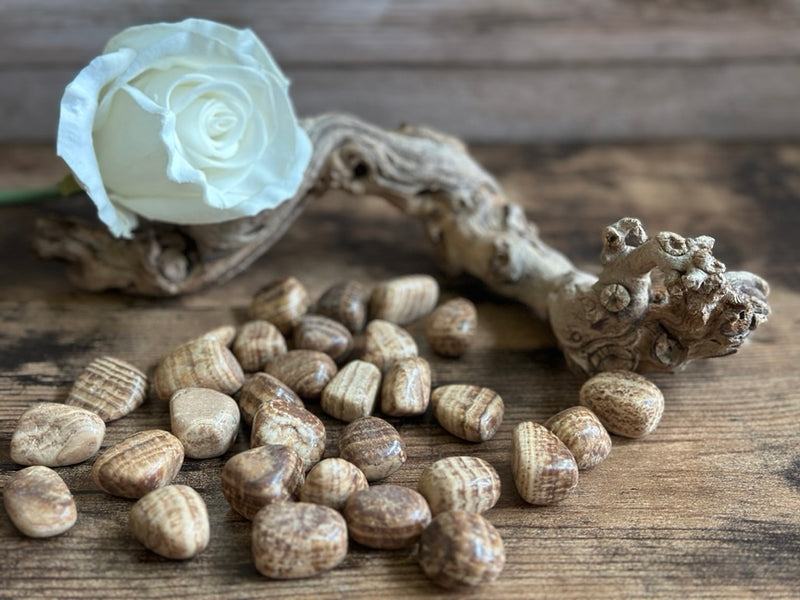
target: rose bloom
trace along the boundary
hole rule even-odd
[[[175,24],[162,23],[128,28],[109,40],[104,52],[79,73],[64,91],[56,149],[96,205],[99,217],[116,237],[131,237],[138,215],[153,220],[185,225],[215,223],[252,215],[275,206],[296,193],[311,155],[311,141],[298,123],[288,93],[288,82],[262,43],[252,32],[204,20],[191,19]]]

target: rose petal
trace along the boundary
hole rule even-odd
[[[136,56],[131,50],[122,49],[110,54],[104,54],[92,60],[66,88],[62,98],[56,149],[57,155],[64,159],[78,182],[87,192],[97,206],[99,219],[107,225],[113,234],[120,237],[131,237],[131,233],[138,221],[136,215],[123,208],[115,207],[108,198],[97,162],[92,135],[93,123],[98,106],[98,98],[103,87],[123,73]]]

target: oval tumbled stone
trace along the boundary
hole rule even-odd
[[[227,394],[233,394],[240,389],[244,380],[244,373],[232,351],[216,339],[209,337],[201,337],[185,343],[172,350],[161,359],[154,370],[153,377],[154,390],[160,399],[168,401],[175,392],[185,387],[199,387],[212,389]]]
[[[262,403],[253,420],[251,432],[251,448],[268,444],[286,445],[293,449],[303,461],[304,470],[308,470],[320,460],[325,451],[326,431],[324,424],[318,417],[299,404],[276,398]]]
[[[563,500],[576,488],[578,481],[578,467],[574,458],[564,443],[542,425],[531,421],[518,424],[513,431],[512,442],[512,470],[516,489],[524,501],[536,505],[549,505]]]
[[[52,467],[76,464],[84,461],[95,455],[101,446],[105,433],[106,427],[102,418],[94,412],[79,407],[55,403],[40,403],[28,409],[20,418],[11,439],[10,450],[11,460],[22,465],[40,465]]]
[[[45,466],[31,466],[12,474],[6,482],[3,491],[3,500],[6,511],[14,525],[26,536],[37,538],[50,537],[63,533],[73,526],[77,518],[76,504],[66,484],[56,472]]]
[[[252,528],[252,549],[255,566],[262,575],[277,579],[289,579],[313,576],[334,568],[345,558],[348,546],[348,532],[345,520],[337,511],[326,506],[302,502],[284,502],[266,506],[255,515]]]
[[[339,453],[340,457],[354,464],[361,469],[369,481],[373,482],[387,477],[396,471],[405,463],[407,456],[405,444],[398,432],[390,423],[378,417],[369,416],[357,419],[346,426],[339,434]]]
[[[488,388],[473,385],[459,384],[440,386],[431,393],[431,403],[437,420],[442,427],[450,433],[462,439],[474,442],[481,442],[492,438],[502,423],[504,412],[504,404],[500,395]]]
[[[406,487],[390,484],[381,484],[359,491],[350,496],[343,509],[343,514],[347,522],[350,534],[353,540],[368,547],[382,549],[394,549],[406,547],[414,543],[431,520],[431,513],[425,498],[416,491]]]
[[[498,473],[490,463],[478,457],[470,456],[454,456],[438,460],[428,467],[421,475],[418,484],[418,489],[426,499],[434,515],[450,510],[462,510],[475,513],[482,513],[493,507],[499,499],[501,490],[501,483]]]
[[[252,520],[260,509],[267,505],[292,499],[298,491],[304,480],[303,462],[297,453],[288,446],[269,444],[242,452],[229,459],[223,467],[221,475],[221,486],[223,494],[232,508],[247,519]]]
[[[264,371],[286,384],[299,396],[304,399],[315,400],[319,399],[324,388],[335,375],[338,369],[333,359],[325,353],[313,350],[295,349],[273,358],[266,364]]]
[[[93,360],[76,378],[65,403],[69,405],[76,406],[95,412],[106,422],[118,419],[128,414],[141,405],[145,399],[148,383],[146,375],[130,363],[113,357],[105,356]]]
[[[579,395],[580,404],[592,410],[609,432],[625,437],[638,438],[648,435],[659,425],[664,409],[664,398],[660,389],[648,379],[634,372],[617,370],[598,373],[585,382],[581,388]]]
[[[169,485],[150,492],[138,500],[131,509],[130,526],[134,537],[147,548],[155,553],[170,559],[185,559],[192,558],[207,547],[210,537],[210,527],[206,505],[202,498],[193,488],[183,485]]]
[[[175,393],[170,400],[170,417],[172,433],[183,443],[185,455],[190,458],[200,459],[220,456],[230,449],[236,439],[240,420],[240,413],[238,405],[231,397],[218,391],[205,388],[183,388]]]
[[[153,490],[171,483],[183,464],[184,448],[180,440],[169,432],[161,430],[146,430],[131,435],[102,453],[96,460],[92,468],[91,475],[96,486],[111,495],[138,499]]]

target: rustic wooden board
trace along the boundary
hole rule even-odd
[[[336,280],[353,277],[369,283],[413,271],[435,274],[446,297],[465,294],[477,303],[481,328],[474,348],[459,361],[434,357],[422,339],[422,323],[410,327],[433,366],[435,383],[472,382],[495,388],[507,402],[506,420],[494,440],[478,445],[461,442],[441,430],[431,415],[409,420],[393,419],[408,444],[410,460],[389,481],[413,487],[425,465],[443,456],[468,453],[491,460],[501,475],[504,490],[498,505],[487,514],[504,538],[509,561],[501,578],[489,588],[460,594],[444,593],[422,577],[411,550],[373,551],[354,544],[342,566],[318,578],[286,582],[266,580],[255,571],[249,554],[249,524],[230,510],[219,490],[219,472],[225,460],[187,461],[177,480],[196,487],[208,504],[213,531],[210,548],[192,561],[172,562],[147,552],[128,534],[129,502],[98,492],[89,478],[90,463],[58,469],[75,494],[80,519],[68,534],[46,541],[21,537],[3,513],[0,517],[0,598],[375,598],[443,597],[486,598],[796,598],[800,576],[800,378],[797,368],[800,344],[794,336],[800,304],[800,254],[795,239],[800,226],[800,145],[770,145],[666,144],[593,146],[491,146],[475,148],[476,157],[499,177],[510,197],[524,205],[546,239],[587,269],[596,263],[601,228],[623,216],[639,216],[649,231],[671,230],[688,235],[709,234],[717,238],[716,255],[732,269],[745,268],[765,276],[772,285],[773,317],[736,356],[693,364],[681,374],[653,377],[668,398],[661,426],[644,441],[615,440],[609,460],[582,477],[574,496],[550,508],[529,507],[516,495],[511,478],[509,447],[512,427],[525,419],[541,420],[575,402],[581,379],[568,372],[546,326],[518,306],[491,295],[469,280],[441,276],[420,227],[379,199],[328,196],[309,208],[277,245],[244,274],[223,285],[186,298],[155,300],[79,292],[70,286],[60,265],[36,259],[28,241],[36,215],[46,210],[81,210],[74,201],[51,200],[38,207],[4,207],[0,218],[0,358],[0,487],[18,467],[9,460],[9,440],[19,414],[36,400],[63,400],[77,374],[93,358],[110,353],[149,370],[166,348],[219,325],[244,321],[250,296],[265,282],[293,273],[316,295]],[[49,147],[0,147],[0,187],[52,182],[63,174]],[[108,426],[105,447],[140,429],[168,426],[167,405],[150,398],[137,412]],[[332,456],[341,424],[326,417]],[[235,449],[247,447],[243,434]]]
[[[295,84],[293,95],[301,115],[340,109],[389,126],[401,121],[424,122],[468,139],[510,141],[642,139],[657,137],[771,138],[800,135],[796,111],[800,98],[800,9],[790,0],[711,2],[677,1],[493,0],[395,1],[349,0],[332,3],[321,0],[232,0],[109,1],[69,0],[0,0],[0,115],[0,141],[52,140],[55,134],[59,98],[74,74],[100,52],[109,37],[132,24],[179,20],[193,15],[251,28],[260,35]]]

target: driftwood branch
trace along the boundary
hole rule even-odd
[[[712,254],[712,237],[686,238],[667,232],[649,238],[638,219],[625,218],[605,229],[600,276],[579,271],[564,255],[544,244],[520,207],[508,201],[496,180],[471,159],[461,141],[430,130],[407,127],[389,132],[348,116],[330,113],[303,122],[314,144],[314,154],[298,193],[276,209],[248,218],[211,226],[178,227],[154,223],[142,225],[132,240],[113,239],[102,225],[69,218],[43,218],[38,225],[35,244],[41,256],[68,261],[73,283],[88,290],[119,289],[129,293],[157,296],[191,293],[240,273],[274,244],[301,212],[305,202],[331,189],[385,197],[403,212],[422,221],[445,270],[471,273],[497,292],[528,305],[538,317],[550,323],[570,366],[587,374],[614,368],[669,371],[679,369],[693,359],[731,354],[769,314],[767,282],[752,273],[730,273]]]

